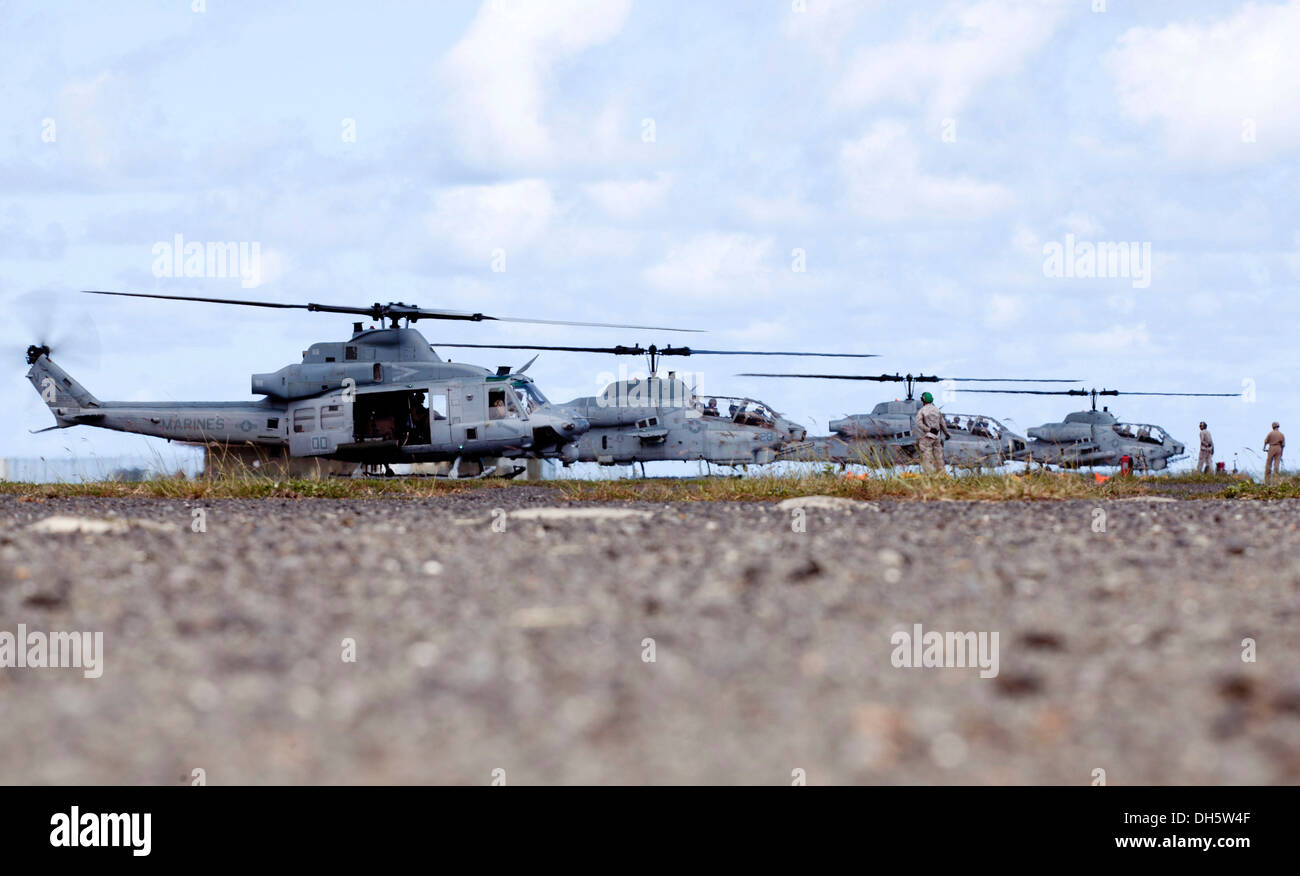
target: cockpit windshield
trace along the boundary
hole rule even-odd
[[[1135,439],[1140,442],[1158,445],[1164,444],[1167,436],[1160,427],[1146,424],[1118,423],[1112,428],[1121,437]]]
[[[947,422],[949,430],[968,432],[972,437],[1000,439],[1004,428],[999,422],[988,417],[977,415],[956,415],[949,417]]]
[[[549,403],[547,399],[533,383],[523,380],[512,382],[512,386],[523,400],[525,411],[528,414]]]

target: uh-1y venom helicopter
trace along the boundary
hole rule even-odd
[[[774,462],[783,447],[792,442],[804,441],[807,429],[776,412],[775,408],[756,399],[718,395],[700,396],[672,371],[665,379],[657,374],[660,357],[706,355],[871,358],[877,354],[721,350],[649,345],[602,347],[516,345],[434,344],[434,347],[465,347],[646,356],[649,366],[648,377],[617,379],[596,396],[580,397],[557,406],[576,419],[587,421],[591,426],[575,443],[578,461],[612,465],[642,463],[650,461],[700,461],[723,466],[741,466]]]
[[[94,294],[214,303],[366,316],[380,323],[378,329],[355,322],[350,340],[316,343],[303,353],[303,360],[274,372],[252,375],[252,392],[265,397],[257,402],[101,402],[51,360],[48,345],[27,348],[28,378],[56,418],[56,429],[87,425],[201,445],[248,446],[287,451],[289,456],[337,460],[372,465],[454,460],[453,472],[461,459],[556,456],[562,459],[577,459],[576,441],[589,427],[588,421],[548,401],[524,373],[502,365],[495,373],[481,367],[443,361],[411,324],[420,320],[495,321],[675,331],[693,330],[487,316],[482,314],[426,309],[401,303],[377,304],[366,307],[283,303],[122,292],[90,292]]]
[[[916,461],[917,449],[914,434],[915,416],[923,404],[914,395],[915,385],[921,383],[1074,383],[1068,379],[983,378],[941,377],[930,375],[897,374],[860,375],[747,373],[739,376],[849,380],[906,384],[906,399],[878,403],[870,414],[856,414],[828,422],[832,434],[788,445],[780,454],[782,459],[876,466],[908,465]],[[1029,441],[993,417],[980,414],[953,414],[944,412],[950,436],[944,443],[944,463],[961,467],[993,467],[1022,456]]]
[[[1068,413],[1062,422],[1044,424],[1027,430],[1031,440],[1022,457],[1041,463],[1070,467],[1097,466],[1120,466],[1127,455],[1133,468],[1139,471],[1153,471],[1165,469],[1171,463],[1184,457],[1184,444],[1176,440],[1160,427],[1152,424],[1119,422],[1106,406],[1097,411],[1097,396],[1236,397],[1237,393],[1130,392],[1093,389],[1047,390],[991,389],[961,391],[982,393],[1079,396],[1091,397],[1091,410]]]

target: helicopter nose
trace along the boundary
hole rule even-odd
[[[590,430],[590,421],[569,408],[550,405],[540,411],[544,418],[559,435],[565,438],[575,438]]]

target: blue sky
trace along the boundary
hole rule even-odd
[[[52,420],[23,378],[22,350],[47,319],[69,340],[55,357],[102,399],[247,399],[249,376],[292,362],[311,341],[345,337],[348,318],[77,296],[83,287],[350,304],[389,300],[510,315],[710,328],[702,337],[512,325],[423,327],[430,341],[597,344],[666,342],[881,353],[864,370],[1070,378],[1121,389],[1240,392],[1249,380],[1257,400],[1122,399],[1121,417],[1161,424],[1190,445],[1201,417],[1210,421],[1221,459],[1252,465],[1271,419],[1289,423],[1300,311],[1296,159],[1300,141],[1300,2],[873,2],[774,0],[708,3],[635,0],[268,4],[180,0],[144,3],[0,3],[0,286],[9,369],[0,398],[12,415],[0,438],[0,456],[150,454],[158,443],[89,429],[30,436]],[[701,392],[756,395],[821,433],[829,420],[895,395],[887,387],[734,378],[774,362],[694,359],[677,366],[698,374]],[[156,278],[152,247],[181,233],[187,241],[256,241],[262,256],[260,284],[246,289],[237,278]],[[1151,280],[1046,276],[1044,246],[1075,240],[1150,244]],[[530,372],[553,400],[594,393],[618,361],[545,353]],[[959,395],[945,409],[987,413],[1025,429],[1079,407],[1075,400]],[[464,357],[488,366],[524,357],[490,353]],[[821,370],[793,359],[776,370]]]

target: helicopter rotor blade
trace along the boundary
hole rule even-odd
[[[296,309],[318,312],[369,316],[374,319],[404,319],[413,322],[423,319],[433,319],[476,322],[491,321],[551,325],[700,333],[705,330],[687,329],[670,327],[494,316],[473,312],[428,309],[402,303],[376,304],[366,307],[320,304],[316,303],[298,304],[191,296],[166,295],[154,293],[115,292],[94,290],[84,290],[87,294],[224,304],[279,309]]]
[[[522,374],[528,370],[535,361],[536,361],[540,354],[536,354],[532,358],[514,373]]]
[[[793,378],[858,380],[881,382],[899,382],[930,383],[951,381],[956,382],[994,382],[1017,383],[1078,383],[1076,379],[997,378],[944,377],[931,375],[903,375],[899,374],[863,375],[784,373],[744,373],[737,376]]]
[[[623,355],[642,354],[648,351],[643,348],[622,346],[608,347],[558,346],[542,345],[508,345],[486,344],[446,343],[433,343],[429,346],[436,348],[444,347],[455,348],[494,349],[549,351],[599,353],[617,355]]]
[[[1075,384],[1081,382],[1076,379],[1050,379],[1028,378],[980,378],[958,377],[949,377],[941,379],[957,382],[1009,383],[1058,383]]]
[[[615,328],[648,331],[665,331],[689,333],[703,333],[707,330],[628,324],[616,324],[597,322],[587,322],[521,318],[482,316],[484,320],[519,323],[567,326],[610,328]]]
[[[987,394],[1018,394],[1041,395],[1086,396],[1092,395],[1089,391],[1080,389],[1062,390],[1039,390],[1007,389],[1003,390],[995,389],[968,389],[960,391],[964,393]],[[1116,391],[1098,391],[1097,395],[1117,395]]]
[[[875,358],[880,354],[811,352],[777,351],[763,351],[705,350],[683,346],[643,347],[639,344],[631,346],[621,345],[610,347],[602,347],[534,345],[433,343],[432,347],[452,347],[580,352],[617,355],[641,355],[652,353],[661,356],[730,355],[862,358]]]
[[[291,304],[272,302],[190,296],[167,295],[151,293],[141,293],[88,290],[83,290],[83,294],[91,294],[122,297],[126,297],[227,304],[282,309],[309,309],[312,305]],[[346,312],[355,312],[365,314],[370,314],[370,308],[364,309],[350,309]]]
[[[736,376],[779,378],[832,379],[871,381],[876,382],[907,382],[909,379],[918,383],[928,383],[939,382],[942,378],[926,375],[915,375],[911,376],[895,374],[867,375],[815,374],[793,373],[758,373],[746,372]]]
[[[808,357],[857,358],[877,358],[880,354],[786,351],[746,350],[710,350],[690,348],[669,348],[675,350],[680,349],[685,351],[679,355],[727,355],[750,356],[775,356]]]
[[[1085,389],[1058,390],[978,389],[960,390],[966,393],[1004,394],[1060,395],[1079,396],[1091,396],[1094,391]],[[1111,390],[1095,390],[1097,396],[1156,396],[1179,397],[1238,397],[1240,393],[1220,393],[1138,392]]]
[[[1181,393],[1159,392],[1143,392],[1117,391],[1113,394],[1121,395],[1156,396],[1185,397],[1239,397],[1242,393]]]

